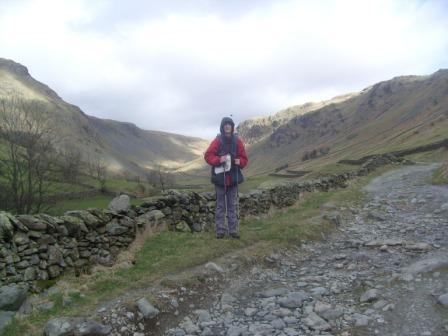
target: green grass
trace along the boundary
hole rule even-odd
[[[406,156],[407,159],[417,162],[431,163],[436,162],[447,162],[448,160],[448,149],[446,148],[440,148],[436,150],[420,153],[418,153]]]
[[[149,190],[153,188],[146,183],[142,182],[129,181],[121,179],[107,179],[106,184],[106,188],[109,190],[114,191],[131,192],[135,192],[139,185],[143,185],[147,190]]]
[[[136,193],[142,185],[144,187],[145,191],[150,193],[154,191],[153,187],[147,183],[143,182],[129,181],[124,179],[114,178],[108,178],[105,185],[107,190],[113,192]],[[96,180],[89,176],[83,176],[79,179],[81,184],[56,183],[52,183],[50,192],[53,194],[68,192],[76,192],[83,191],[91,189],[99,189],[99,185]]]
[[[64,212],[72,210],[78,210],[90,208],[106,208],[112,199],[114,197],[101,195],[69,199],[68,195],[72,193],[82,194],[93,189],[98,189],[97,182],[92,178],[84,175],[80,180],[81,184],[76,184],[57,182],[50,182],[46,194],[48,196],[56,197],[61,200],[55,204],[46,204],[43,211],[51,215],[62,215]],[[153,187],[146,183],[140,183],[133,181],[129,181],[121,179],[108,179],[106,183],[106,189],[111,192],[120,193],[126,193],[133,194],[138,192],[139,185],[143,185],[146,193],[151,194],[156,193]],[[139,205],[143,202],[137,198],[131,198],[131,204]],[[4,178],[0,175],[0,183],[5,182]]]
[[[62,279],[69,283],[69,288],[80,288],[83,294],[77,293],[73,304],[64,306],[58,300],[54,309],[44,313],[35,313],[22,319],[17,319],[5,329],[5,336],[20,335],[40,335],[44,325],[48,319],[56,316],[79,315],[87,315],[97,307],[100,303],[136,288],[145,288],[168,274],[177,273],[194,266],[200,265],[215,258],[249,247],[253,248],[264,254],[277,247],[284,248],[288,246],[300,244],[303,240],[320,239],[322,235],[331,230],[328,223],[317,223],[307,220],[319,214],[321,206],[330,201],[338,205],[357,202],[362,199],[361,187],[366,184],[370,177],[351,182],[349,188],[324,192],[317,192],[308,195],[295,206],[284,210],[278,211],[272,216],[259,219],[246,219],[241,222],[241,240],[216,240],[213,233],[207,232],[194,234],[186,233],[164,232],[148,238],[135,256],[135,265],[129,269],[122,269],[99,272],[87,277],[77,278],[67,275]]]
[[[68,200],[59,202],[52,206],[46,213],[56,216],[63,215],[66,211],[77,210],[81,210],[90,208],[94,208],[107,209],[109,204],[113,198],[112,196],[95,196],[87,198]],[[131,204],[136,205],[140,205],[143,201],[141,199],[131,198]]]
[[[82,185],[76,184],[57,182],[50,182],[48,187],[47,190],[47,194],[50,195],[57,195],[63,193],[72,193],[81,192],[91,189],[87,187]]]
[[[239,192],[246,193],[250,191],[251,190],[258,189],[261,185],[274,181],[278,181],[279,179],[280,178],[270,177],[266,175],[261,175],[263,176],[246,177],[244,183],[243,183],[238,186]]]
[[[432,184],[437,185],[447,185],[448,183],[448,163],[444,163],[440,168],[435,171],[432,177],[431,182]]]
[[[336,163],[331,163],[316,168],[316,170],[311,173],[307,176],[307,178],[317,176],[321,174],[339,174],[347,172],[350,172],[358,170],[361,167],[357,165],[352,165]]]
[[[442,166],[434,172],[430,182],[435,185],[443,185],[448,184],[448,148],[441,148],[436,150],[428,152],[423,153],[419,153],[407,156],[406,158],[416,162],[425,163],[441,162]]]

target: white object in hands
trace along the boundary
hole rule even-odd
[[[219,174],[221,173],[230,171],[231,167],[231,156],[232,155],[228,154],[226,156],[226,161],[222,165],[215,167],[214,168],[215,174]]]

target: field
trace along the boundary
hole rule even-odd
[[[323,175],[330,174],[335,174],[359,170],[359,166],[336,163],[332,162],[328,163],[322,162],[322,165],[318,165],[306,166],[311,169],[310,173],[304,176],[295,178],[283,178],[270,176],[266,174],[256,175],[247,177],[244,183],[239,186],[239,192],[246,193],[252,190],[262,187],[270,187],[278,183],[289,181],[299,181],[316,178]],[[68,210],[83,209],[91,207],[106,208],[113,197],[112,195],[98,195],[96,196],[80,199],[64,200],[57,203],[50,208],[49,214],[59,215]],[[178,190],[189,190],[197,192],[213,192],[214,188],[210,182],[208,176],[197,176],[189,180],[185,177],[177,180],[175,188],[182,187]],[[443,148],[435,151],[428,152],[411,155],[405,158],[417,162],[448,162],[448,149]],[[109,179],[106,184],[108,189],[117,194],[123,192],[133,195],[139,187],[139,183],[132,181]],[[447,171],[447,163],[436,172],[433,183],[438,184],[442,184],[448,180]],[[150,195],[156,195],[162,192],[146,184],[143,184]],[[140,205],[143,199],[133,197],[131,202],[135,205]],[[93,189],[95,181],[90,181]],[[296,169],[294,166],[287,169]],[[66,185],[65,188],[70,188]]]

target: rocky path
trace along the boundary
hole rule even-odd
[[[207,304],[192,303],[180,322],[169,326],[162,334],[173,336],[192,335],[224,335],[228,336],[251,335],[345,335],[448,335],[448,188],[428,185],[428,180],[435,166],[412,166],[388,173],[372,181],[365,189],[369,200],[361,206],[340,210],[345,222],[334,234],[323,242],[303,244],[296,249],[270,255],[262,265],[257,265],[244,272],[225,272],[227,280],[224,290],[211,294]],[[143,329],[133,335],[145,335]]]

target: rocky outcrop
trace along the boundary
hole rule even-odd
[[[309,102],[302,105],[298,105],[287,108],[278,112],[274,115],[266,117],[259,117],[246,120],[240,123],[237,128],[239,135],[244,139],[247,144],[253,144],[260,141],[274,133],[278,129],[290,121],[294,118],[299,117],[310,112],[320,109],[326,106],[342,102],[347,100],[357,95],[358,94],[348,94],[336,97],[329,100],[318,102]],[[281,136],[275,140],[282,141],[287,140],[287,137]]]

